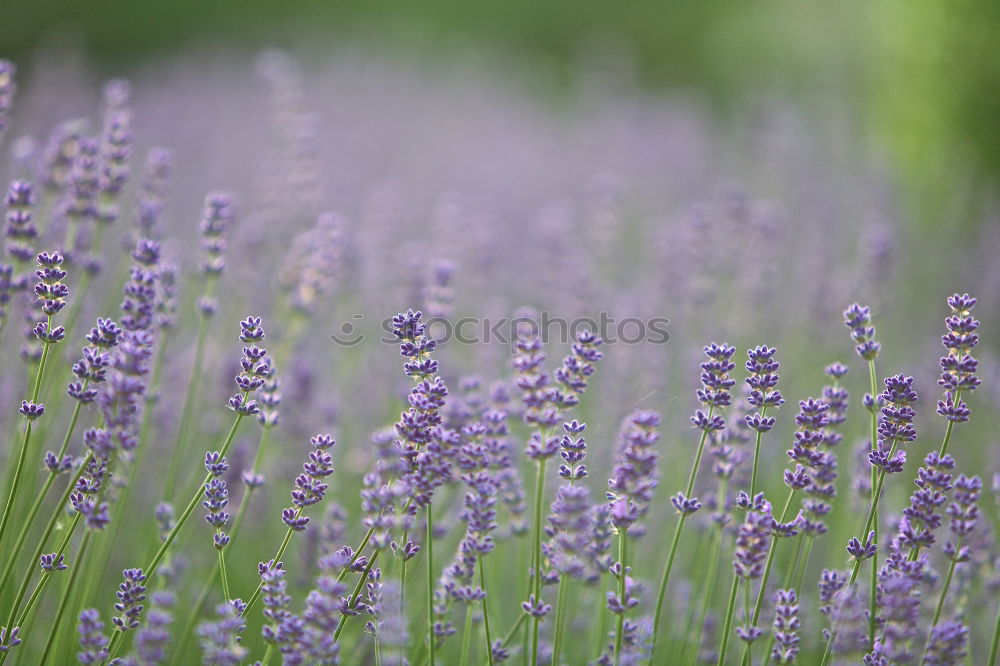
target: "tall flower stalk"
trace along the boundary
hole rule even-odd
[[[668,556],[660,579],[653,624],[653,642],[650,659],[654,660],[661,636],[660,624],[665,596],[668,588],[675,558],[685,524],[689,516],[700,508],[700,502],[692,496],[706,443],[711,432],[724,430],[726,421],[716,412],[730,405],[732,400],[730,392],[736,381],[728,374],[736,367],[731,358],[736,349],[724,343],[720,345],[713,342],[702,349],[709,359],[701,364],[701,388],[697,390],[697,398],[704,408],[697,410],[690,420],[692,424],[701,434],[685,491],[676,495],[672,500],[680,516],[669,547]]]

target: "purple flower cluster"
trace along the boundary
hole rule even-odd
[[[203,316],[212,316],[219,306],[211,291],[211,284],[226,268],[225,254],[227,247],[227,236],[234,217],[232,198],[226,193],[214,192],[206,195],[201,221],[201,247],[203,254],[201,268],[209,282],[205,293],[199,300],[199,309]]]
[[[227,460],[218,452],[205,452],[205,466],[208,472],[212,477],[204,486],[204,494],[203,507],[207,510],[206,520],[215,530],[213,534],[213,541],[215,548],[221,550],[229,543],[230,538],[223,530],[229,522],[230,514],[225,510],[229,502],[229,493],[226,481],[221,477],[229,468]]]
[[[780,364],[774,358],[777,349],[765,346],[756,347],[747,351],[748,359],[745,366],[749,375],[746,381],[749,388],[747,399],[749,404],[760,409],[760,414],[746,416],[746,425],[759,432],[767,432],[772,428],[775,422],[774,418],[762,416],[765,409],[776,408],[784,403],[784,399],[781,393],[776,389],[779,379],[778,371]]]
[[[811,397],[799,402],[800,410],[796,417],[797,430],[794,435],[794,443],[787,453],[796,464],[796,469],[785,471],[785,483],[792,489],[805,491],[808,497],[803,504],[802,531],[816,535],[826,533],[825,517],[832,509],[830,502],[836,495],[837,461],[835,455],[826,449],[828,440],[829,404]]]
[[[702,409],[697,410],[690,420],[695,427],[704,431],[718,431],[725,428],[725,420],[714,412],[731,404],[731,390],[736,381],[728,374],[736,367],[731,359],[736,348],[726,344],[718,344],[714,342],[702,348],[709,360],[702,363],[700,380],[702,385],[696,392],[699,401],[708,411],[707,415]]]
[[[917,398],[917,394],[913,389],[913,378],[898,374],[884,379],[885,389],[880,397],[884,402],[878,424],[878,444],[876,449],[870,452],[869,461],[875,467],[888,474],[902,472],[906,459],[906,453],[900,447],[913,441],[916,437],[916,430],[913,424],[915,412],[911,405]]]
[[[893,663],[907,663],[915,657],[909,650],[913,649],[912,643],[919,631],[920,613],[920,587],[928,567],[927,556],[923,553],[914,560],[893,545],[885,564],[878,572],[877,595],[878,608],[881,614],[875,621],[882,626],[884,638],[870,656],[888,658]]]
[[[110,319],[98,318],[95,325],[85,338],[89,344],[83,348],[83,356],[71,367],[76,380],[68,383],[67,394],[85,405],[93,402],[99,391],[94,385],[103,383],[107,378],[108,368],[112,365],[111,350],[117,346],[122,332],[116,323]]]
[[[880,344],[874,340],[875,334],[875,329],[872,325],[870,308],[854,303],[844,312],[845,324],[851,331],[851,336],[856,344],[856,352],[865,360],[872,361],[876,358],[880,350]]]
[[[647,511],[659,478],[657,468],[659,456],[653,448],[660,436],[657,430],[660,424],[660,415],[654,411],[638,410],[626,418],[619,438],[617,462],[609,479],[607,497],[611,510],[612,523],[618,530],[629,530]],[[694,506],[697,500],[685,498],[688,512],[696,511],[701,505]]]
[[[774,524],[770,503],[765,500],[755,502],[756,506],[750,508],[747,512],[745,520],[738,528],[733,563],[734,570],[737,577],[750,580],[758,578],[763,574],[764,562],[768,552]]]
[[[105,625],[96,609],[91,608],[80,611],[77,629],[81,651],[77,653],[77,660],[83,664],[99,664],[108,658],[107,648],[110,640],[104,632]]]
[[[58,313],[66,306],[69,293],[69,288],[61,281],[68,275],[62,266],[64,260],[62,255],[58,252],[42,252],[37,255],[37,269],[35,273],[38,280],[34,288],[37,308],[47,316],[48,320],[38,322],[33,329],[34,334],[41,342],[50,344],[60,342],[65,336],[65,329],[61,326],[51,327],[51,318]]]
[[[206,622],[199,625],[197,630],[200,637],[203,651],[203,661],[220,666],[238,666],[247,655],[247,649],[241,645],[242,635],[246,628],[243,614],[247,605],[238,599],[221,603],[215,608],[219,619],[214,622]]]
[[[111,618],[116,630],[123,632],[133,629],[139,626],[146,596],[146,578],[142,569],[136,568],[134,569],[124,569],[123,574],[124,582],[120,583],[116,595],[118,600],[113,607],[121,614]]]
[[[263,386],[272,373],[272,366],[266,350],[257,344],[266,339],[261,324],[261,318],[250,316],[240,322],[241,327],[240,340],[245,344],[241,361],[241,370],[234,380],[239,391],[231,396],[228,403],[230,409],[243,416],[254,416],[260,412],[257,400],[248,397]]]
[[[305,508],[321,501],[327,492],[328,484],[323,480],[333,472],[333,461],[330,450],[335,444],[335,440],[328,434],[319,434],[311,438],[308,459],[303,465],[303,472],[296,477],[294,487],[291,493],[293,506],[282,510],[282,520],[293,531],[303,531],[310,519],[302,514]]]
[[[965,402],[961,400],[962,394],[974,391],[981,383],[976,374],[978,362],[970,353],[979,341],[978,329],[980,322],[972,316],[971,312],[977,301],[967,294],[955,294],[947,299],[952,314],[945,321],[948,331],[942,338],[942,343],[948,351],[940,360],[941,374],[938,383],[946,390],[943,399],[938,401],[937,413],[954,423],[968,421],[971,412]]]
[[[9,117],[17,87],[15,79],[16,71],[16,66],[11,62],[4,59],[0,59],[0,138],[1,140],[6,130]]]
[[[33,208],[36,199],[33,184],[27,181],[13,180],[9,185],[5,198],[6,209],[5,250],[12,260],[18,264],[28,264],[35,256],[35,248],[39,234],[38,230],[33,220]]]
[[[967,562],[971,556],[971,551],[968,545],[962,545],[964,540],[973,532],[979,517],[978,503],[982,490],[982,481],[978,476],[968,477],[960,474],[954,485],[953,502],[948,506],[947,513],[950,519],[949,529],[954,537],[944,547],[945,554],[955,562]]]
[[[929,666],[956,666],[965,662],[968,652],[969,629],[959,621],[946,621],[935,626],[931,631],[930,637],[924,653],[922,664]]]
[[[775,644],[772,649],[770,657],[773,662],[779,664],[791,664],[796,662],[799,651],[799,637],[798,632],[800,627],[798,599],[794,589],[779,589],[775,595],[775,608],[774,631]]]
[[[904,509],[899,525],[897,538],[899,547],[914,550],[931,547],[935,542],[934,530],[940,526],[942,521],[940,509],[947,501],[947,494],[952,488],[952,471],[955,467],[955,462],[951,455],[940,456],[937,452],[932,452],[927,455],[915,481],[917,488],[911,495],[909,506]]]

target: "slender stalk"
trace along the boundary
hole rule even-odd
[[[871,558],[871,574],[869,596],[869,621],[868,642],[869,648],[873,648],[876,624],[877,596],[878,554]],[[869,359],[868,364],[871,396],[873,400],[877,402],[877,374],[874,359]],[[876,408],[871,411],[871,447],[874,451],[877,446],[877,432],[878,412]],[[874,508],[877,504],[875,493],[875,467],[871,467],[872,496],[871,501]],[[873,523],[875,532],[875,543],[878,544],[878,534],[879,526],[878,515],[876,510]],[[867,535],[868,530],[866,529],[863,536]]]
[[[7,622],[7,627],[24,627],[27,617],[50,578],[51,572],[43,572],[20,616],[15,613],[23,595],[23,590],[19,595],[19,597],[11,609],[11,615]],[[81,516],[78,512],[74,517],[71,525],[56,552],[57,558],[65,553]],[[0,664],[4,663],[11,651],[9,650],[0,653]]]
[[[756,429],[754,459],[753,457],[752,467],[750,489],[750,497],[753,498],[756,492],[757,486],[758,467],[763,431]],[[762,419],[766,412],[766,406],[761,406],[759,414]]]
[[[862,534],[862,539],[866,539],[872,525],[886,474],[884,470],[880,470],[877,479],[873,499]],[[821,666],[828,664],[832,654],[832,648],[837,635],[837,625],[843,604],[843,600],[838,606],[837,614],[835,615],[822,660]],[[845,597],[853,587],[857,579],[863,560],[857,560],[845,592]],[[890,457],[894,453],[896,445],[894,441],[889,453]]]
[[[176,521],[174,526],[164,539],[149,563],[143,570],[147,578],[152,578],[177,535],[187,521],[202,497],[204,485],[210,481],[212,476],[209,472],[200,484],[185,508]],[[238,413],[220,451],[220,455],[225,456],[231,446],[244,415]],[[120,648],[123,632],[114,632],[108,648],[111,661],[117,656],[117,652]]]
[[[93,531],[88,529],[83,536],[77,556],[77,564],[73,568],[68,581],[67,586],[60,598],[58,606],[51,622],[51,629],[39,664],[44,666],[47,662],[50,654],[55,645],[62,619],[69,606],[69,600],[78,576],[83,569],[82,565]]]
[[[717,666],[724,666],[728,647],[729,635],[732,629],[732,623],[740,577],[734,575],[733,582],[730,593],[723,630],[720,641],[719,655],[717,663]]]
[[[163,494],[164,501],[171,502],[173,499],[181,459],[186,459],[185,453],[192,415],[198,392],[202,379],[202,369],[208,329],[209,318],[202,313],[199,317],[199,325],[195,349],[194,362],[186,391],[180,418],[180,422],[170,458]],[[212,283],[210,278],[206,288],[206,295],[210,290]]]
[[[557,666],[560,662],[562,649],[562,637],[566,602],[565,597],[565,588],[566,574],[561,574],[558,586],[557,599],[555,613],[555,621],[552,662],[553,666]]]
[[[616,666],[620,664],[624,632],[624,626],[626,599],[627,550],[627,529],[621,529],[619,532],[619,561],[621,565],[621,569],[618,584],[619,599],[622,606],[622,611],[617,618],[617,622],[614,653]]]
[[[546,458],[541,458],[537,464],[536,488],[534,502],[533,566],[532,578],[534,599],[536,604],[540,602],[541,582],[541,566],[542,562],[541,547],[541,534],[542,508],[544,499]],[[539,628],[540,618],[532,615],[531,666],[537,666]]]
[[[998,662],[998,654],[1000,654],[1000,609],[998,609],[997,617],[992,637],[990,653],[986,666],[997,666]]]
[[[938,624],[952,579],[957,563],[956,559],[951,559],[948,570],[946,575],[935,611],[931,625],[931,631]],[[961,547],[961,537],[956,545],[956,553]]]
[[[32,420],[27,420],[8,496],[0,522],[0,544],[2,544],[13,510],[29,450],[32,430]],[[51,343],[45,341],[43,345],[43,349],[38,369],[35,376],[30,402],[37,403],[41,383]],[[47,330],[51,330],[51,314],[47,319]]]
[[[749,626],[756,626],[761,612],[764,599],[778,541],[778,535],[773,535],[771,540],[758,594],[752,615],[752,621]],[[781,513],[780,522],[787,522],[788,513],[795,493],[795,488],[791,488]],[[744,649],[742,662],[745,666],[751,662],[751,643],[748,642]],[[749,580],[746,587],[749,593]],[[800,547],[802,539],[800,537],[799,541]]]
[[[955,422],[949,419],[939,454],[942,458],[947,452],[949,446],[952,433]],[[961,398],[961,389],[955,390],[954,399],[954,404],[959,405]]]
[[[471,603],[467,603],[463,633],[463,638],[461,651],[460,664],[469,664],[469,656],[471,648],[472,620],[473,613]]]
[[[224,549],[217,549],[218,557],[218,565],[225,599],[228,601],[232,599],[225,562]]]
[[[377,548],[373,553],[371,558],[367,562],[366,567],[361,576],[353,591],[349,601],[349,607],[353,608],[369,576],[371,570],[378,556],[381,551]],[[346,625],[347,620],[350,616],[344,615],[339,622],[333,637],[334,642],[338,641],[343,629]]]
[[[426,520],[427,575],[427,593],[426,608],[428,616],[428,625],[427,627],[429,658],[431,666],[435,666],[435,647],[433,601],[433,589],[434,585],[433,564],[433,525],[432,508],[429,502],[425,508]]]
[[[660,634],[659,630],[664,598],[669,582],[681,535],[688,515],[681,513],[671,543],[668,558],[661,577],[654,616],[653,631],[653,639],[650,651],[650,662],[655,664],[655,652]],[[695,458],[690,471],[686,492],[686,496],[691,497],[708,436],[708,429],[702,431]],[[709,409],[707,419],[711,421],[714,411],[714,404]]]
[[[21,522],[21,528],[18,535],[2,574],[0,574],[0,589],[5,589],[17,555],[20,551],[29,532],[32,524],[55,480],[58,475],[51,471],[40,492],[36,494],[35,499],[27,515]],[[60,461],[65,456],[78,419],[82,403],[77,401],[67,430],[57,456]],[[69,485],[70,493],[75,481]],[[82,387],[86,390],[89,380]],[[33,559],[37,560],[37,556]]]
[[[486,647],[487,659],[489,666],[493,666],[494,660],[493,661],[492,640],[488,609],[489,594],[485,594],[483,601],[483,616],[485,632]],[[480,578],[480,587],[486,592],[486,585],[485,562],[484,558],[480,556],[478,559]],[[555,657],[558,658],[558,652]]]
[[[282,542],[279,547],[274,557],[270,561],[274,563],[278,563],[290,541],[294,530],[288,528]],[[260,597],[262,592],[263,581],[259,582],[244,611],[242,616],[247,617],[255,604]],[[296,513],[296,519],[301,513],[301,507],[299,507]]]
[[[708,573],[708,580],[704,588],[700,608],[692,634],[693,640],[689,643],[693,646],[694,654],[690,657],[696,661],[701,642],[702,633],[709,607],[713,598],[721,554],[724,527],[721,523],[717,529],[713,531],[712,544],[710,548],[711,555],[709,560],[711,564]],[[718,494],[717,506],[723,508],[728,486],[728,479],[723,479],[720,484]],[[681,663],[688,663],[688,656],[686,652]]]

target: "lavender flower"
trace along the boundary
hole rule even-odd
[[[715,410],[732,404],[730,391],[736,382],[729,375],[736,365],[730,360],[736,348],[725,344],[719,345],[714,342],[702,349],[709,359],[701,364],[701,378],[702,388],[697,390],[697,397],[704,407],[708,409],[708,415],[699,408],[691,418],[692,424],[697,428],[705,431],[722,430],[725,426],[725,421],[721,416],[714,414]]]
[[[0,139],[1,141],[6,130],[11,109],[13,105],[13,101],[16,91],[16,84],[15,80],[16,70],[16,66],[8,60],[0,59]]]
[[[294,238],[281,273],[281,281],[288,293],[292,307],[304,314],[312,313],[317,307],[335,288],[342,270],[344,247],[343,229],[346,223],[338,214],[326,213],[319,216],[314,227]]]
[[[638,410],[627,417],[619,437],[618,460],[609,480],[607,496],[611,509],[612,523],[620,530],[627,530],[646,513],[658,481],[657,461],[659,457],[653,448],[660,436],[656,429],[660,424],[660,416],[656,412]]]
[[[121,330],[113,320],[98,318],[95,326],[86,337],[89,343],[83,350],[83,356],[72,366],[72,370],[77,379],[68,383],[67,394],[83,404],[89,404],[95,400],[99,392],[95,386],[104,382],[107,378],[108,370],[112,365],[111,350],[118,345]]]
[[[159,233],[157,226],[163,212],[167,190],[167,184],[172,165],[172,156],[169,150],[159,147],[153,147],[147,153],[140,181],[139,191],[137,199],[137,212],[136,217],[140,237],[149,238],[159,238]]]
[[[978,476],[968,477],[961,475],[955,480],[953,502],[948,506],[947,513],[950,519],[949,528],[954,538],[944,545],[945,554],[955,562],[967,562],[971,556],[970,547],[962,545],[963,540],[973,532],[979,517],[979,510],[977,505],[982,491],[982,482]]]
[[[770,503],[765,500],[759,509],[752,509],[748,511],[744,522],[740,525],[738,530],[734,555],[733,565],[736,576],[748,580],[759,578],[763,574],[764,562],[770,546],[770,539],[774,522]]]
[[[932,546],[935,541],[934,530],[940,526],[942,521],[940,510],[947,500],[947,494],[951,489],[952,476],[951,472],[955,466],[955,460],[949,455],[941,456],[936,452],[931,452],[925,459],[915,482],[918,488],[912,493],[909,506],[904,509],[903,517],[900,521],[897,539],[900,547],[915,550]]]
[[[121,614],[112,618],[112,622],[117,630],[123,632],[139,627],[139,619],[144,608],[143,602],[146,598],[146,577],[141,569],[124,569],[123,574],[124,582],[120,584],[116,594],[118,601],[113,607]]]
[[[35,203],[34,187],[30,182],[14,180],[10,182],[5,201],[7,209],[5,234],[7,239],[5,249],[8,255],[18,264],[25,264],[35,257],[35,247],[38,236],[38,231],[34,223],[32,210]]]
[[[303,531],[310,520],[301,514],[305,508],[321,501],[326,493],[328,486],[323,480],[333,472],[333,461],[329,450],[336,444],[331,435],[319,434],[311,438],[310,443],[312,449],[309,453],[307,462],[303,464],[303,471],[295,478],[295,486],[291,492],[293,506],[282,510],[282,520],[293,531]]]
[[[964,662],[968,654],[968,627],[958,621],[946,621],[936,626],[931,630],[930,639],[926,647],[922,663],[928,666],[956,666]]]
[[[259,406],[257,401],[249,398],[250,394],[263,387],[267,379],[271,374],[271,365],[270,360],[267,356],[267,350],[257,345],[265,339],[264,331],[261,327],[261,318],[251,316],[240,322],[241,328],[240,340],[246,344],[243,348],[243,357],[241,361],[241,370],[234,380],[239,391],[229,398],[229,407],[240,415],[247,416],[253,416],[259,413]]]
[[[875,329],[872,325],[870,308],[854,303],[844,312],[845,324],[851,331],[851,335],[856,344],[856,351],[862,358],[868,361],[874,361],[880,350],[880,344],[874,340]]]
[[[926,573],[927,561],[926,554],[921,555],[915,559],[911,559],[898,548],[891,546],[889,556],[885,564],[878,573],[877,594],[877,605],[881,615],[876,621],[883,626],[884,639],[874,655],[887,657],[893,663],[907,663],[914,656],[908,651],[919,630],[920,610],[920,584]]]
[[[223,478],[213,478],[204,485],[204,499],[202,503],[207,512],[206,521],[215,528],[213,539],[215,547],[220,550],[228,544],[229,538],[222,529],[229,523],[230,514],[225,510],[229,502],[229,494],[226,482]],[[206,459],[206,465],[213,474],[212,469]]]
[[[906,460],[905,451],[899,450],[900,446],[913,441],[916,437],[916,430],[912,423],[916,411],[910,406],[918,397],[912,387],[913,378],[898,374],[884,379],[886,388],[880,397],[886,404],[881,410],[877,433],[879,438],[877,448],[869,453],[869,461],[874,466],[889,474],[901,472]]]
[[[198,634],[201,638],[204,662],[221,666],[238,666],[247,654],[247,650],[241,645],[242,635],[246,627],[243,616],[247,604],[238,599],[223,603],[216,607],[216,612],[220,619],[214,622],[206,622],[199,625]]]
[[[201,222],[201,247],[203,254],[201,269],[208,281],[205,293],[199,301],[199,309],[203,316],[211,316],[217,309],[217,302],[211,292],[211,287],[215,280],[225,269],[225,254],[227,246],[226,238],[234,217],[231,196],[225,193],[216,192],[206,195]]]
[[[58,313],[66,306],[69,289],[62,281],[68,273],[62,268],[64,258],[59,252],[42,252],[37,255],[38,268],[35,273],[39,281],[34,288],[37,306],[47,317],[47,321],[38,322],[33,331],[35,336],[44,343],[49,344],[57,343],[65,337],[65,329],[61,326],[51,327],[51,318]]]
[[[80,612],[77,630],[81,652],[77,653],[78,661],[83,664],[99,664],[108,658],[107,648],[110,641],[104,631],[105,624],[101,621],[99,612],[95,609],[86,609]]]
[[[171,610],[176,602],[174,594],[170,591],[162,590],[152,594],[151,598],[152,602],[144,624],[137,631],[135,639],[135,650],[138,663],[144,666],[155,666],[166,661],[167,654],[171,638],[170,627],[173,621]]]
[[[775,598],[776,605],[775,609],[774,632],[775,643],[770,654],[772,662],[779,664],[790,664],[796,662],[799,650],[799,637],[798,632],[800,627],[798,602],[795,590],[791,589],[777,591]]]
[[[779,378],[777,371],[780,365],[774,358],[777,349],[764,346],[758,346],[748,351],[748,360],[745,366],[749,375],[746,381],[750,389],[748,397],[748,402],[762,411],[766,409],[779,407],[785,402],[781,394],[776,388]],[[761,432],[769,431],[774,423],[774,418],[768,419],[759,416],[756,420],[747,415],[746,421],[750,427]]]
[[[978,344],[979,336],[976,332],[981,323],[970,314],[976,303],[976,299],[966,294],[955,294],[947,299],[952,313],[945,321],[948,331],[942,338],[942,343],[948,351],[940,360],[942,372],[938,383],[946,390],[943,399],[938,401],[937,412],[953,423],[966,422],[971,412],[960,396],[964,393],[972,393],[981,383],[976,374],[978,362],[971,354],[972,349]]]

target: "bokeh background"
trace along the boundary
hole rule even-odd
[[[591,458],[598,479],[610,464],[617,425],[630,408],[649,407],[665,412],[664,493],[685,476],[693,438],[688,427],[701,343],[724,338],[740,349],[766,342],[780,347],[787,398],[774,440],[789,442],[795,400],[819,391],[826,362],[850,362],[855,412],[846,438],[852,447],[866,435],[857,399],[868,387],[839,314],[854,299],[873,306],[883,346],[883,370],[917,375],[923,437],[904,476],[939,441],[943,425],[932,413],[945,297],[958,290],[976,293],[983,326],[983,388],[973,400],[974,423],[962,428],[963,463],[990,476],[997,467],[994,428],[1000,397],[994,332],[1000,322],[1000,215],[996,197],[1000,179],[1000,4],[990,0],[813,3],[779,0],[748,3],[547,1],[213,2],[5,1],[0,8],[0,54],[19,63],[19,91],[0,176],[31,175],[53,125],[77,117],[96,132],[102,82],[116,76],[131,80],[135,107],[135,174],[148,147],[166,145],[175,155],[163,234],[166,256],[182,265],[180,332],[170,342],[166,387],[186,384],[200,277],[195,271],[198,214],[206,190],[231,190],[239,210],[223,304],[209,348],[203,399],[213,407],[197,417],[208,442],[223,428],[235,357],[234,322],[249,311],[264,314],[269,335],[288,355],[289,412],[280,439],[297,454],[272,456],[276,479],[291,479],[307,435],[333,428],[340,437],[338,495],[357,531],[356,485],[371,461],[368,436],[397,417],[407,387],[395,349],[371,343],[344,352],[327,337],[353,313],[365,314],[361,328],[374,342],[381,317],[434,300],[434,262],[455,262],[454,314],[506,316],[525,306],[562,315],[666,316],[671,319],[671,345],[612,348],[580,410],[597,442]],[[318,213],[340,213],[332,249],[335,286],[310,308],[307,334],[292,339],[284,325],[297,274],[324,229],[312,230]],[[448,346],[441,351],[443,373],[453,387],[464,374],[481,374],[484,386],[510,375],[505,346]],[[117,306],[125,260],[110,258],[83,311],[86,321]],[[167,390],[155,413],[153,454],[167,460],[179,403]],[[851,525],[835,526],[823,564],[837,566]],[[769,488],[779,488],[784,446],[765,452]],[[130,555],[115,553],[100,586],[107,595]],[[269,516],[287,500],[280,481],[264,492]],[[248,581],[261,554],[248,550],[233,556]],[[845,446],[841,491],[858,472]],[[654,570],[661,534],[639,553]],[[159,489],[140,487],[139,506],[154,507]],[[243,435],[236,456],[250,457],[256,435]],[[909,481],[892,490],[892,506],[903,506]],[[973,618],[976,641],[986,634],[991,618]],[[8,405],[22,387],[13,380],[2,388]],[[149,518],[138,509],[125,523],[136,530]],[[549,352],[552,367],[565,351],[556,340]],[[499,617],[506,622],[518,612],[512,598]],[[268,522],[257,535],[270,540],[277,527]],[[665,501],[655,517],[673,521]]]

